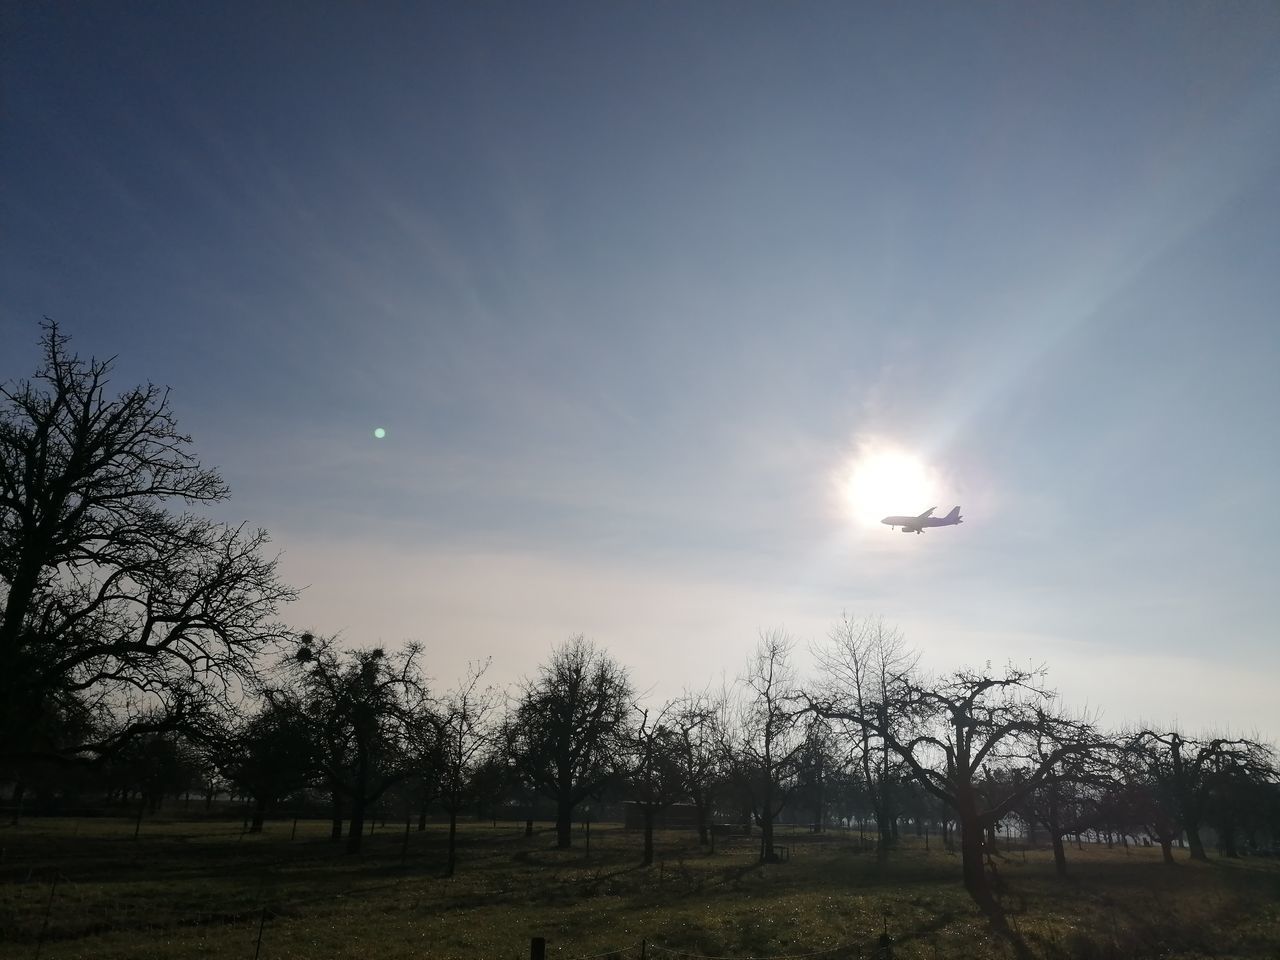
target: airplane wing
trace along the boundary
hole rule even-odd
[[[919,515],[916,519],[923,520],[929,518],[933,513],[936,509],[936,507],[931,507],[923,513]]]

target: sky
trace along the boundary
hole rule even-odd
[[[220,516],[270,530],[285,579],[304,589],[285,620],[358,646],[422,641],[428,674],[447,687],[480,657],[500,684],[532,674],[556,644],[579,632],[604,646],[655,699],[737,676],[762,629],[786,628],[803,672],[843,611],[898,625],[929,668],[1043,663],[1065,703],[1115,725],[1144,722],[1280,738],[1276,587],[1280,561],[1280,318],[1280,7],[1269,3],[477,3],[4,4],[0,72],[0,380],[34,370],[41,317],[56,318],[82,355],[117,356],[117,383],[162,382],[202,461],[219,468],[233,491]],[[902,535],[877,519],[960,504],[964,525]]]

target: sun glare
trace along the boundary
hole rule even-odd
[[[881,519],[889,515],[915,515],[935,505],[938,488],[931,471],[918,457],[896,449],[874,448],[862,451],[853,461],[845,487],[845,498],[850,515],[861,525],[877,526]]]

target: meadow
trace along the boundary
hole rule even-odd
[[[271,821],[262,835],[243,834],[240,821],[144,820],[136,840],[133,820],[32,819],[0,830],[0,957],[99,960],[346,958],[528,958],[532,936],[545,937],[548,957],[643,956],[779,957],[813,954],[836,958],[881,957],[879,938],[887,932],[893,957],[950,960],[1014,956],[1010,945],[995,937],[960,885],[958,856],[911,836],[883,863],[856,832],[785,833],[790,860],[761,866],[756,843],[746,838],[720,841],[711,853],[686,831],[660,834],[658,861],[640,868],[641,835],[602,823],[576,833],[574,850],[556,851],[550,823],[525,838],[522,823],[471,823],[462,828],[459,869],[453,878],[443,877],[445,827],[434,824],[422,833],[391,823],[376,826],[363,854],[351,858],[328,840],[328,822]],[[1176,866],[1162,865],[1158,848],[1093,845],[1069,848],[1070,876],[1056,879],[1049,850],[1005,846],[996,860],[1010,925],[1036,958],[1207,957],[1274,958],[1280,955],[1280,861],[1258,858],[1192,863],[1180,849]]]

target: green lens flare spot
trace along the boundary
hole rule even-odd
[[[385,438],[387,431],[382,427],[378,427],[374,429],[373,434],[375,438],[380,439]]]

